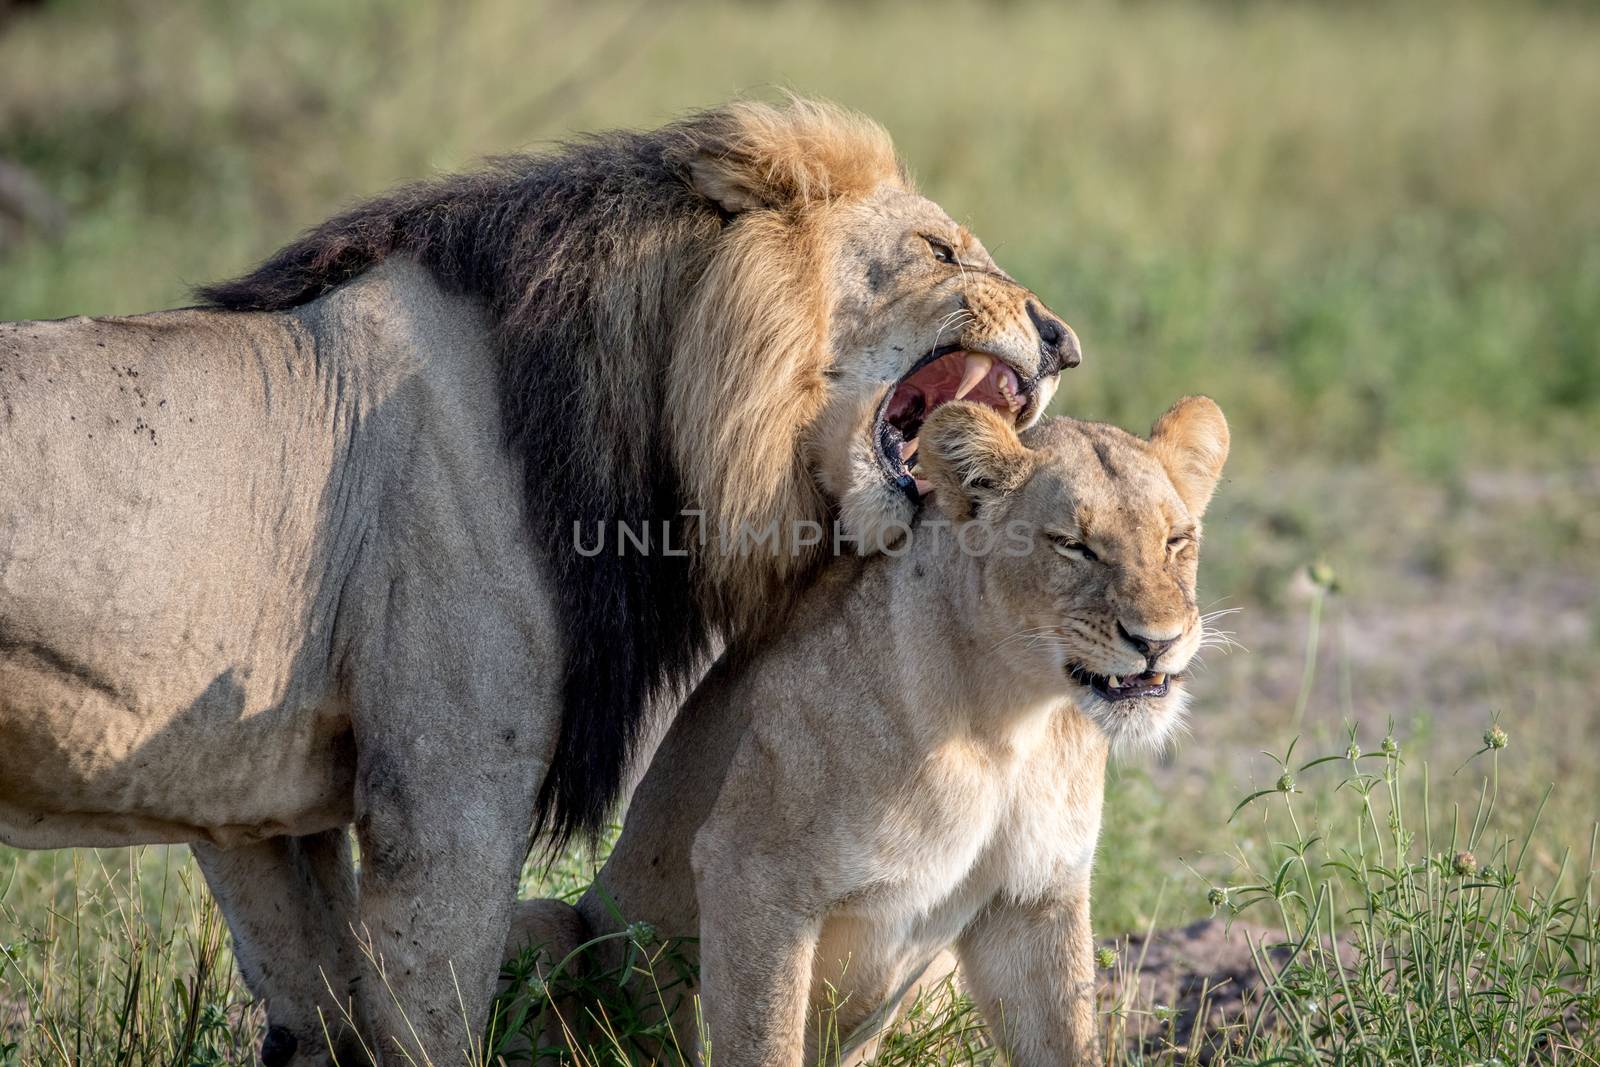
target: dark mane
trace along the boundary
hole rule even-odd
[[[550,155],[501,158],[477,172],[408,187],[357,207],[314,228],[244,277],[200,289],[201,300],[215,308],[262,311],[292,308],[314,300],[392,255],[412,256],[446,288],[483,300],[495,324],[504,432],[508,446],[525,467],[526,515],[535,543],[545,554],[568,640],[560,737],[539,797],[535,827],[557,847],[575,835],[592,835],[602,827],[618,794],[641,723],[653,701],[673,698],[704,660],[714,628],[694,593],[689,560],[656,552],[578,554],[572,540],[576,522],[591,540],[598,523],[649,521],[656,532],[684,508],[682,480],[660,442],[666,371],[674,348],[669,314],[704,270],[722,223],[718,210],[685,183],[675,153],[714,112],[650,133],[612,133],[567,146]]]

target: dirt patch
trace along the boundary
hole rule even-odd
[[[1282,933],[1253,923],[1207,919],[1182,927],[1102,942],[1118,953],[1118,961],[1099,993],[1100,1011],[1112,1013],[1110,1039],[1124,1044],[1131,1055],[1174,1049],[1186,1056],[1192,1048],[1198,1062],[1207,1063],[1227,1044],[1242,1039],[1267,997],[1251,946],[1279,968],[1287,961],[1290,950],[1275,946],[1283,940]]]
[[[1207,519],[1207,555],[1202,578],[1205,607],[1240,610],[1216,620],[1242,647],[1208,653],[1194,681],[1194,741],[1183,748],[1202,749],[1259,788],[1249,771],[1277,774],[1253,752],[1298,734],[1337,746],[1347,719],[1360,723],[1369,750],[1394,720],[1402,740],[1429,726],[1428,755],[1440,766],[1460,764],[1495,714],[1522,745],[1544,725],[1560,725],[1563,741],[1542,755],[1554,763],[1552,781],[1568,770],[1567,757],[1600,735],[1592,697],[1600,669],[1600,468],[1584,466],[1561,472],[1468,471],[1448,481],[1425,481],[1381,469],[1306,469],[1277,477],[1247,476],[1225,486]],[[1313,561],[1325,561],[1339,588],[1323,603],[1315,680],[1301,723],[1292,714],[1303,677],[1313,588],[1305,570]]]

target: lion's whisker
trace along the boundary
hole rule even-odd
[[[947,330],[953,331],[967,324],[963,319],[975,319],[971,312],[964,308],[960,308],[946,316],[937,327],[933,340],[932,348],[937,349],[940,345],[943,336]]]

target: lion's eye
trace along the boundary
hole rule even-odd
[[[1092,562],[1100,558],[1089,547],[1080,540],[1060,535],[1051,535],[1050,540],[1055,550],[1062,555],[1071,558]]]
[[[944,242],[935,238],[925,236],[924,239],[927,243],[935,259],[941,263],[955,265],[957,261],[955,252],[951,246]]]
[[[1192,534],[1186,533],[1171,536],[1166,543],[1167,550],[1169,555],[1175,555],[1182,551],[1185,547],[1193,542],[1194,538]]]

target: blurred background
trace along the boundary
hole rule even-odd
[[[1552,782],[1543,860],[1586,840],[1600,804],[1600,30],[1600,6],[1570,3],[947,2],[671,2],[294,0],[252,3],[0,1],[0,320],[128,313],[186,304],[191,285],[239,273],[309,224],[386,187],[603,127],[652,125],[740,94],[815,93],[869,113],[888,126],[921,186],[1078,329],[1087,357],[1059,391],[1058,410],[1143,429],[1178,394],[1203,391],[1220,401],[1235,431],[1229,476],[1209,517],[1202,598],[1240,645],[1198,677],[1190,735],[1162,760],[1125,760],[1114,783],[1096,924],[1111,933],[1148,922],[1166,892],[1168,919],[1203,911],[1188,870],[1226,867],[1232,792],[1277,774],[1255,751],[1298,735],[1342,749],[1348,721],[1373,748],[1392,722],[1418,760],[1437,766],[1441,794],[1495,715],[1510,737],[1499,785],[1512,810],[1529,811]],[[0,942],[45,925],[37,902],[83,891],[85,858],[0,853]],[[180,862],[164,855],[97,861],[104,870]]]

